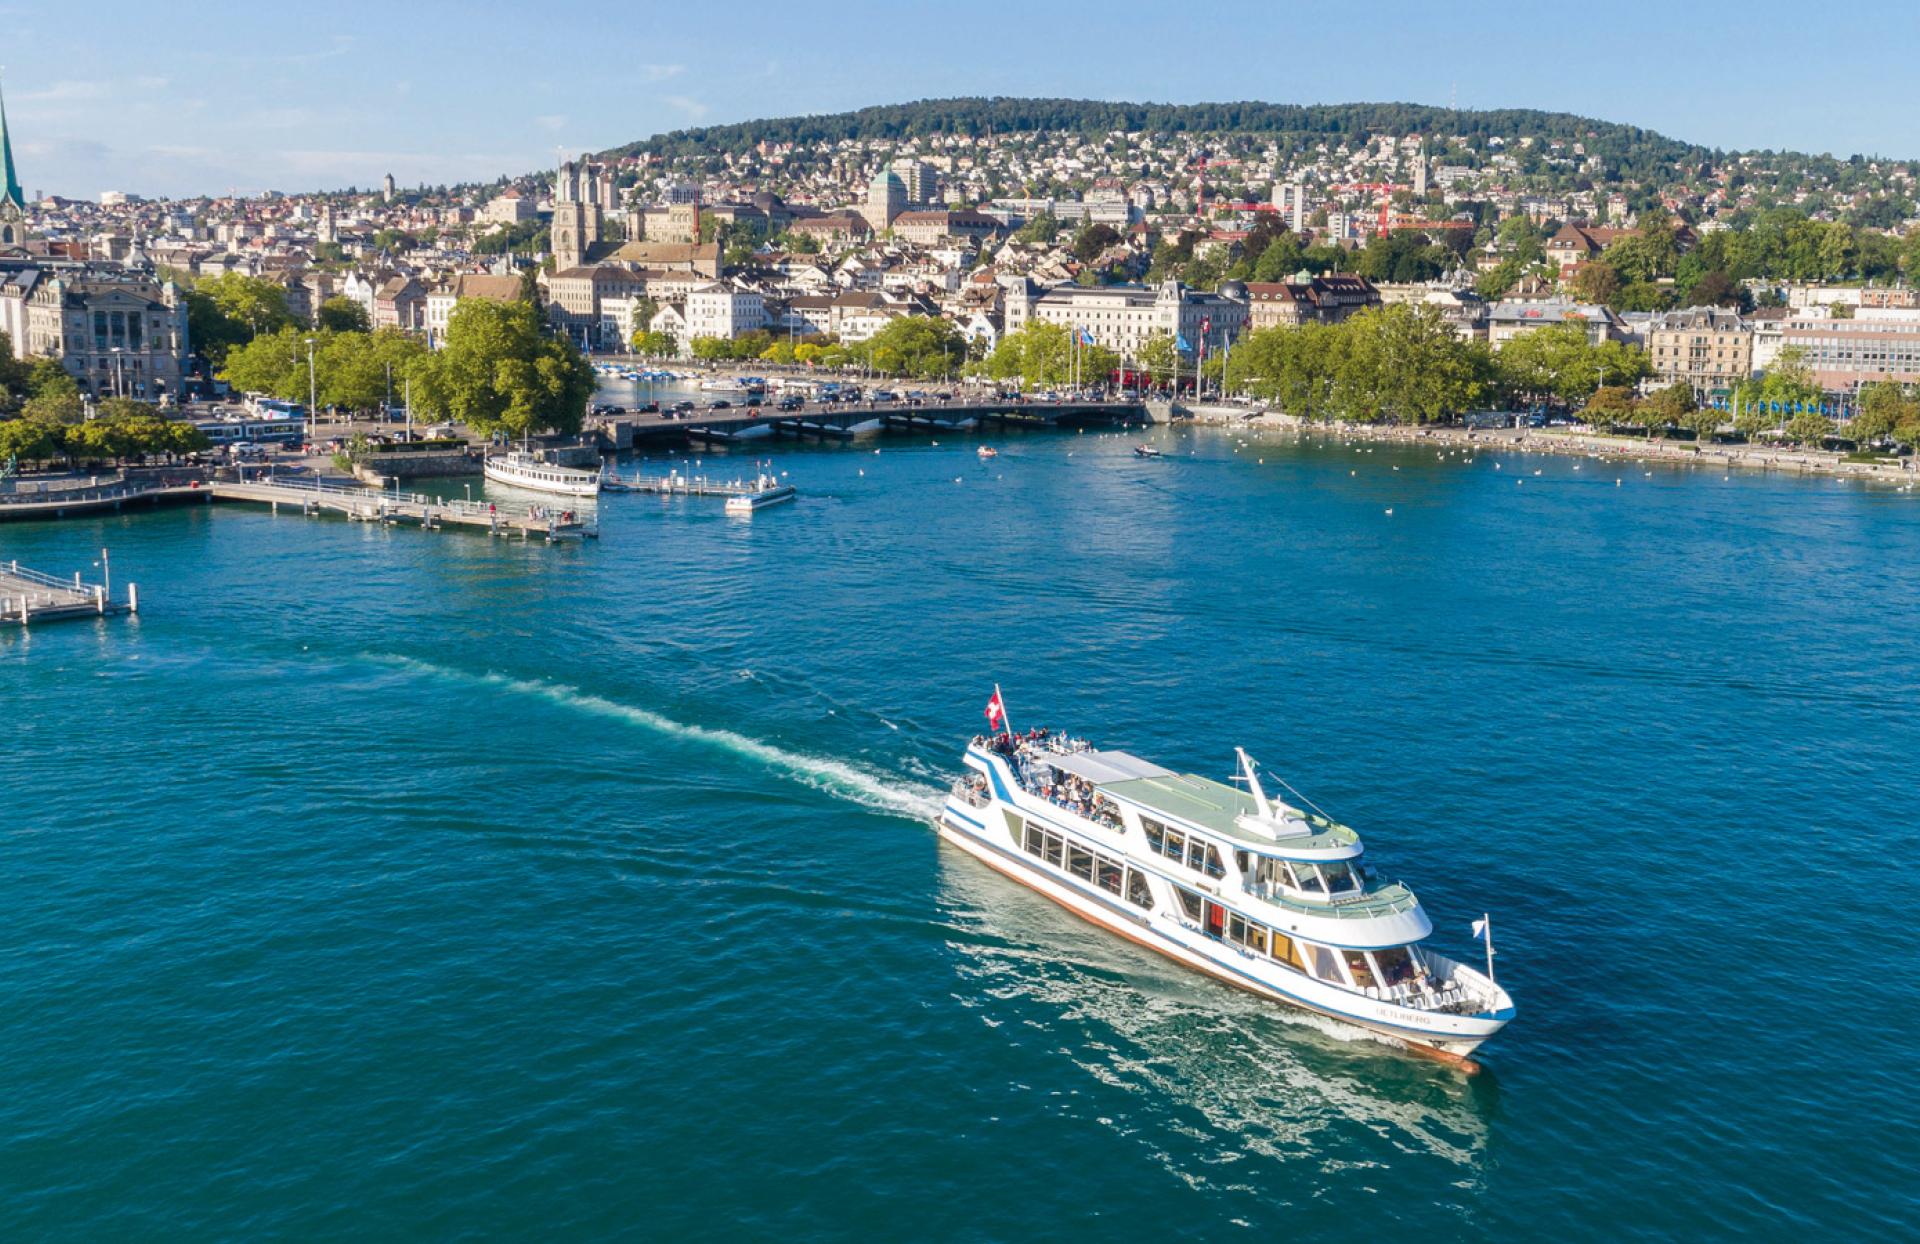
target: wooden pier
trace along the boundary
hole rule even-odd
[[[30,625],[37,622],[137,612],[137,588],[129,585],[128,601],[121,603],[110,601],[106,586],[84,583],[78,573],[66,580],[21,566],[17,560],[0,564],[0,624]]]
[[[272,477],[241,482],[214,481],[203,489],[215,500],[267,504],[278,514],[284,506],[307,516],[333,512],[354,521],[415,525],[429,531],[452,527],[484,531],[493,536],[550,541],[575,540],[598,536],[597,523],[585,521],[579,511],[566,504],[515,504],[454,499],[442,500],[420,494],[409,494],[352,486],[325,480]]]

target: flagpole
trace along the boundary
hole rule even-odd
[[[1494,983],[1494,950],[1491,938],[1491,924],[1490,913],[1483,913],[1483,938],[1485,942],[1487,974],[1490,984]]]
[[[1001,712],[1001,722],[1003,731],[1011,738],[1012,735],[1010,716],[1007,712],[1004,697],[997,682],[994,686],[995,697],[1000,706]]]

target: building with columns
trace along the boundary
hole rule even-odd
[[[37,281],[25,299],[25,342],[15,348],[20,357],[39,355],[58,358],[84,392],[96,398],[123,396],[151,402],[178,399],[187,367],[189,344],[186,302],[171,282],[161,284],[142,276],[84,269],[50,274]]]

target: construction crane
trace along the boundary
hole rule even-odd
[[[1329,190],[1335,192],[1367,191],[1379,193],[1377,232],[1380,237],[1388,236],[1392,230],[1391,202],[1393,192],[1403,190],[1410,191],[1411,187],[1389,183],[1348,183],[1329,186]]]

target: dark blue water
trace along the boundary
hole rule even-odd
[[[140,617],[0,633],[0,1198],[9,1239],[768,1237],[796,1239],[1262,1238],[1888,1238],[1913,1228],[1919,1142],[1907,1091],[1920,998],[1912,940],[1920,495],[1826,481],[1279,441],[1254,446],[1206,432],[1159,435],[1170,457],[1142,463],[1123,437],[1028,436],[983,465],[964,438],[783,452],[803,500],[740,522],[710,503],[607,497],[598,545],[549,547],[220,508],[0,529],[0,555],[69,574],[110,544],[116,580],[141,584]],[[1469,921],[1488,910],[1520,1013],[1473,1078],[1231,992],[1108,938],[936,841],[925,818],[994,681],[1020,726],[1047,722],[1220,777],[1237,743],[1368,834],[1373,858],[1420,890],[1445,949],[1470,956]]]

